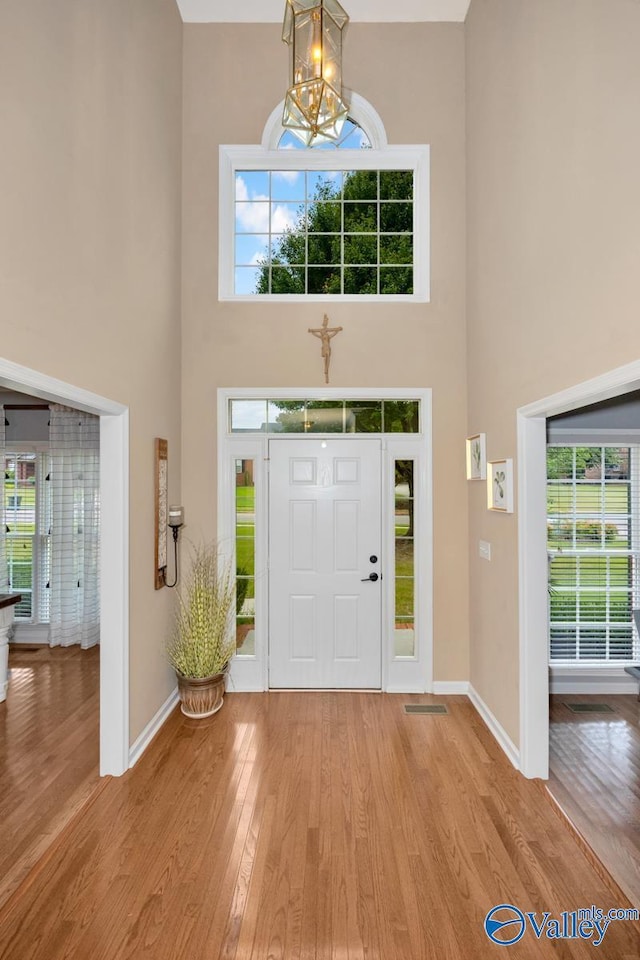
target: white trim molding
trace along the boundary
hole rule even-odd
[[[473,705],[493,736],[508,758],[516,770],[521,770],[521,763],[520,752],[506,732],[495,716],[471,684],[469,684],[468,696]]]
[[[549,684],[546,513],[546,418],[567,412],[640,389],[640,361],[635,361],[521,407],[517,410],[518,464],[519,643],[520,647],[520,761],[523,775],[547,779],[549,764],[548,707]]]
[[[168,718],[179,701],[178,688],[176,684],[176,686],[143,730],[131,747],[129,753],[129,769],[135,765]]]
[[[278,122],[277,107],[269,116],[261,145],[219,145],[219,213],[218,300],[223,301],[239,301],[251,303],[278,302],[288,303],[307,302],[355,302],[359,303],[382,302],[406,303],[429,302],[430,296],[430,145],[387,145],[382,122],[378,117],[378,135],[386,141],[378,149],[302,150],[273,149],[273,125]],[[414,175],[413,218],[413,294],[361,294],[235,294],[235,227],[236,223],[235,178],[238,171],[332,171],[369,170],[412,170]],[[271,146],[265,150],[264,140]]]
[[[61,403],[100,417],[101,579],[100,678],[100,775],[121,776],[129,767],[129,587],[129,429],[128,408],[124,405],[7,360],[0,359],[0,385],[49,401]]]
[[[550,669],[550,693],[555,694],[598,694],[602,695],[633,694],[638,692],[638,681],[625,672],[624,667],[619,665],[602,665],[589,667],[585,665],[567,664],[551,664]]]
[[[470,687],[469,681],[465,680],[460,680],[456,681],[433,681],[432,688],[433,695],[464,695],[468,696]]]
[[[257,431],[242,433],[229,433],[229,400],[303,399],[312,400],[358,399],[419,399],[421,406],[421,432],[414,434],[327,434],[332,440],[380,437],[383,451],[383,498],[392,496],[390,472],[393,459],[413,459],[416,464],[416,532],[422,543],[415,572],[420,587],[416,607],[416,647],[414,656],[394,657],[392,621],[392,576],[388,574],[382,597],[382,691],[397,693],[423,693],[431,691],[433,662],[433,558],[432,553],[433,505],[431,431],[431,389],[422,387],[382,388],[290,388],[253,387],[249,388],[219,388],[217,392],[218,416],[218,495],[217,508],[219,540],[225,557],[234,562],[235,542],[235,459],[253,459],[256,489],[255,550],[256,575],[255,586],[255,654],[233,657],[229,678],[229,689],[242,692],[269,690],[268,667],[268,467],[268,435]],[[394,529],[392,523],[384,526],[382,556],[391,557]],[[289,434],[290,439],[301,440],[304,434]],[[306,435],[311,439],[322,437],[321,432]],[[279,439],[286,443],[287,435],[277,434]]]

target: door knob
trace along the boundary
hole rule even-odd
[[[362,579],[361,582],[371,581],[375,582],[379,579],[379,575],[377,573],[373,572],[371,573],[370,573],[368,577]]]

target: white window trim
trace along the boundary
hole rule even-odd
[[[352,93],[350,114],[364,129],[373,145],[371,150],[279,150],[275,148],[282,131],[281,120],[283,103],[277,106],[268,119],[260,145],[219,145],[219,189],[218,300],[223,301],[262,302],[386,302],[405,303],[428,302],[430,298],[430,149],[428,145],[388,145],[382,122],[371,105]],[[240,295],[234,292],[234,239],[235,234],[234,195],[235,175],[238,170],[340,170],[363,169],[387,170],[412,169],[414,173],[413,226],[414,248],[414,293],[405,295],[393,294],[262,294]]]

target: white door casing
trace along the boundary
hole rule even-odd
[[[270,574],[269,685],[273,688],[381,688],[381,443],[380,439],[312,438],[298,439],[282,438],[269,440],[270,482],[269,505]]]
[[[433,392],[428,388],[395,388],[223,387],[217,389],[218,411],[218,467],[217,500],[218,535],[222,556],[235,564],[237,460],[251,460],[255,487],[255,642],[250,650],[239,653],[232,661],[228,682],[229,691],[264,691],[273,686],[269,672],[270,579],[274,572],[274,564],[270,558],[271,533],[269,527],[269,441],[310,443],[342,441],[361,443],[373,440],[380,443],[382,464],[381,503],[382,528],[380,561],[381,627],[381,681],[375,686],[387,692],[402,693],[433,692],[433,508],[431,408]],[[420,433],[344,434],[279,434],[267,436],[262,426],[232,430],[229,404],[235,401],[299,400],[400,400],[408,397],[420,400]],[[394,573],[395,513],[394,509],[395,463],[397,459],[410,459],[415,463],[414,518],[416,550],[415,559],[415,648],[413,656],[396,649],[395,638]]]

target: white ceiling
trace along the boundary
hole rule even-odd
[[[353,22],[385,22],[464,21],[471,0],[390,0],[344,0],[343,6]],[[285,4],[284,0],[176,0],[184,22],[282,22]]]

